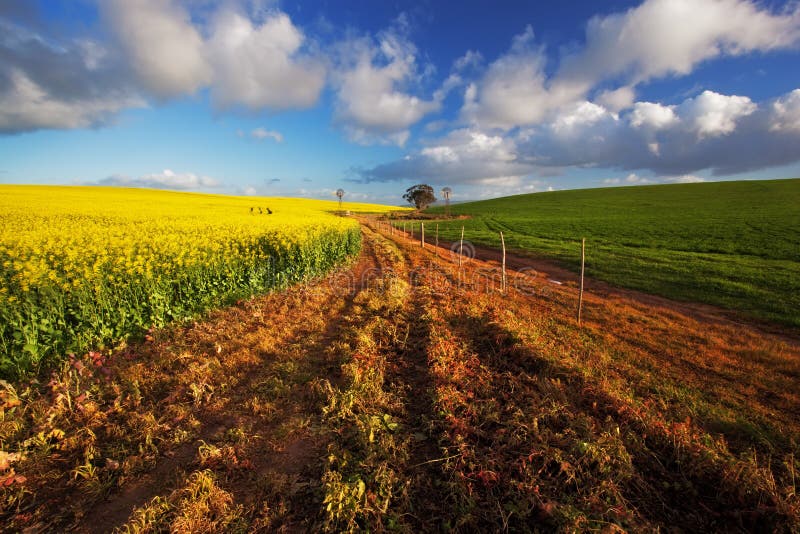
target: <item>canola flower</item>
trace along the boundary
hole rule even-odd
[[[360,234],[356,221],[334,215],[338,202],[294,199],[235,197],[116,188],[29,186],[0,186],[0,377],[13,378],[35,370],[49,360],[94,347],[110,345],[150,327],[185,318],[235,299],[285,286],[325,272],[360,249]],[[386,206],[346,204],[349,211],[384,211]]]

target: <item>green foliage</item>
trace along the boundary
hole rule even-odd
[[[424,209],[438,200],[435,197],[433,188],[429,185],[425,184],[417,184],[407,189],[403,197],[408,202],[414,205],[418,209]]]
[[[161,327],[172,321],[192,318],[205,311],[252,295],[283,288],[309,278],[320,276],[360,250],[361,238],[359,229],[355,227],[344,232],[332,230],[311,240],[282,247],[273,246],[266,238],[259,245],[268,262],[253,258],[243,261],[233,258],[223,263],[202,265],[186,269],[176,277],[133,278],[105,283],[98,287],[81,287],[68,291],[45,286],[21,295],[13,305],[0,305],[0,378],[12,380],[52,365],[66,354],[112,345],[132,335],[143,335],[150,326]],[[0,280],[4,276],[0,266]]]
[[[727,182],[611,188],[529,194],[452,206],[453,215],[470,215],[470,219],[440,223],[440,238],[456,240],[463,224],[466,229],[465,239],[494,247],[499,244],[498,232],[503,230],[508,248],[527,254],[557,259],[572,269],[579,268],[580,238],[587,237],[587,275],[621,286],[633,288],[676,299],[708,303],[739,311],[754,317],[800,326],[800,179],[786,180]],[[441,207],[429,211],[439,214]]]

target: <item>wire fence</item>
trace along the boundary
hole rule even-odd
[[[482,286],[487,289],[499,289],[503,294],[509,290],[509,279],[506,258],[506,235],[499,231],[498,238],[500,254],[499,269],[488,269],[484,268],[473,270],[471,287]],[[401,237],[418,243],[422,249],[426,249],[425,222],[421,221],[416,223],[412,221],[395,222],[376,220],[373,228],[392,237]],[[477,248],[468,238],[464,225],[462,225],[459,239],[449,243],[450,260],[459,267],[459,280],[464,281],[463,267],[469,262],[477,258]],[[586,239],[581,237],[579,244],[580,266],[579,284],[576,307],[576,321],[581,324],[585,285],[585,273]],[[533,267],[523,267],[516,270],[512,280],[511,288],[527,294],[540,293],[532,290],[530,284],[520,283],[521,279],[539,276]],[[434,223],[434,246],[427,249],[436,254],[441,254],[444,248],[440,248],[439,231],[439,223]],[[561,286],[561,282],[550,279],[549,282]]]

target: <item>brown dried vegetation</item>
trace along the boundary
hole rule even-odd
[[[800,426],[800,342],[793,331],[777,333],[719,315],[699,315],[681,307],[607,289],[586,298],[582,327],[574,322],[575,287],[551,285],[547,276],[510,272],[510,290],[502,295],[495,262],[468,261],[460,271],[445,249],[425,248],[398,235],[391,237],[364,221],[364,249],[358,261],[323,280],[240,303],[193,324],[152,332],[147,342],[70,360],[47,381],[2,385],[0,428],[3,526],[8,531],[64,530],[141,532],[435,530],[751,531],[800,529],[800,511],[795,482]]]

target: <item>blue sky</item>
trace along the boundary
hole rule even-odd
[[[277,1],[139,0],[6,0],[0,4],[0,183],[101,184],[224,193],[330,198],[339,186],[346,190],[348,199],[398,204],[405,188],[420,182],[452,187],[456,201],[555,189],[717,180],[800,177],[800,3],[735,0],[663,0],[550,3],[546,2]]]

